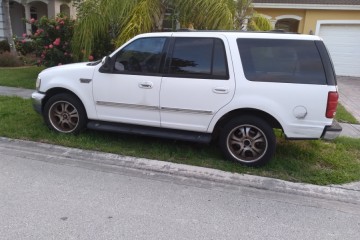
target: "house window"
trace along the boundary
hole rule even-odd
[[[60,13],[61,13],[67,16],[70,16],[70,9],[68,5],[64,4],[63,3],[60,7]]]
[[[292,32],[297,33],[298,31],[299,24],[299,20],[294,19],[290,19],[289,18],[285,19],[282,19],[277,21],[275,25],[275,29],[281,29],[287,32]]]
[[[30,9],[30,18],[33,19],[37,20],[38,18],[37,8],[33,6],[31,6]],[[31,29],[33,33],[36,32],[37,28],[35,25],[31,25]]]

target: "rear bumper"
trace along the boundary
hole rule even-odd
[[[342,130],[342,128],[339,123],[335,120],[333,120],[333,122],[331,126],[327,126],[325,127],[322,135],[321,138],[327,140],[332,140],[338,137],[340,134]]]
[[[45,97],[45,94],[39,92],[36,92],[32,93],[32,104],[34,109],[37,113],[42,114],[42,102]]]

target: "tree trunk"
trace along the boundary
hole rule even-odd
[[[159,16],[154,16],[155,26],[155,30],[160,32],[161,31],[163,30],[163,22],[165,17],[166,9],[165,7],[161,7]]]
[[[2,0],[3,4],[4,18],[4,23],[5,37],[6,37],[9,44],[10,44],[10,48],[12,53],[16,53],[15,43],[14,42],[13,37],[13,33],[11,23],[10,11],[9,0]]]

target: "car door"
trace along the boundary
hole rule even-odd
[[[231,101],[235,90],[235,84],[234,77],[228,69],[232,66],[228,46],[223,42],[227,39],[221,35],[216,37],[212,34],[207,37],[203,35],[198,37],[189,37],[182,33],[174,33],[170,46],[171,51],[171,55],[167,57],[167,65],[168,69],[163,78],[160,94],[161,126],[165,128],[170,128],[204,132],[206,131],[213,116],[224,106]]]
[[[96,71],[93,78],[93,94],[99,120],[154,126],[160,126],[159,99],[159,94],[162,77],[160,73],[160,66],[164,56],[164,51],[167,41],[167,37],[146,37],[136,39],[123,48],[110,58],[112,63],[110,71]]]

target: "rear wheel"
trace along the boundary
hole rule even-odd
[[[78,133],[85,128],[86,123],[87,119],[86,116],[86,112],[80,100],[74,96],[70,94],[66,93],[62,93],[54,96],[50,98],[47,102],[44,107],[44,119],[50,129],[63,133]]]
[[[269,162],[275,151],[276,142],[276,138],[272,128],[267,122],[260,118],[253,116],[243,116],[231,120],[225,125],[220,134],[219,143],[222,151],[226,158],[229,159],[234,160],[246,166],[260,166]]]

